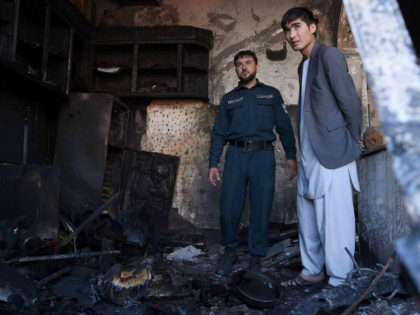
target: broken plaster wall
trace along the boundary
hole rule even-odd
[[[289,107],[290,116],[294,122],[299,90],[297,70],[301,55],[287,47],[287,58],[282,61],[270,61],[265,54],[266,49],[277,50],[282,49],[285,38],[280,23],[282,15],[292,6],[305,6],[312,9],[320,19],[320,25],[318,29],[319,38],[323,43],[334,44],[341,6],[341,1],[333,0],[264,0],[260,1],[242,0],[225,1],[221,0],[162,0],[162,5],[157,7],[133,6],[117,6],[116,1],[102,0],[97,2],[97,24],[100,24],[100,19],[105,9],[113,9],[117,18],[122,26],[187,25],[209,29],[214,33],[214,42],[210,54],[209,85],[209,103],[198,100],[155,100],[148,106],[146,131],[141,141],[141,150],[180,155],[180,161],[172,206],[177,209],[181,215],[199,227],[218,228],[218,202],[220,187],[214,188],[209,185],[207,179],[210,132],[217,110],[217,106],[222,95],[236,86],[237,80],[232,61],[234,54],[241,50],[250,49],[257,53],[260,69],[257,77],[263,82],[279,89]],[[284,173],[284,151],[278,142],[276,148],[277,169],[276,178],[276,193],[273,207],[272,220],[293,224],[297,221],[295,210],[296,181],[286,181]],[[223,169],[223,164],[218,168]]]

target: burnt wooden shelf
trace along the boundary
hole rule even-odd
[[[43,44],[38,42],[33,42],[25,40],[18,40],[18,43],[22,48],[30,50],[39,54],[42,53],[43,49]],[[67,60],[67,58],[66,53],[58,48],[50,46],[48,49],[48,52],[50,56],[63,60]]]
[[[203,67],[192,66],[184,65],[183,68],[183,70],[187,72],[200,73],[207,73],[208,71],[208,69]]]
[[[17,77],[23,80],[24,83],[32,85],[35,88],[40,88],[46,92],[51,94],[63,100],[68,100],[68,96],[57,86],[47,81],[43,81],[37,76],[29,73],[20,65],[9,62],[0,57],[0,67],[2,76],[10,76]],[[22,89],[25,89],[25,86],[23,84]]]
[[[39,86],[53,86],[53,90],[57,89],[66,94],[70,92],[72,68],[78,62],[75,57],[82,59],[80,51],[91,38],[91,32],[93,28],[76,7],[68,0],[0,0],[0,4],[7,3],[7,10],[3,10],[0,14],[0,25],[6,21],[11,25],[0,28],[0,37],[3,41],[3,47],[1,53],[3,67],[6,62],[10,63],[9,68],[26,77],[31,81],[40,80]]]
[[[213,38],[212,32],[208,30],[189,26],[157,26],[155,27],[124,27],[96,28],[93,35],[94,51],[94,59],[96,64],[105,64],[126,65],[130,63],[130,68],[115,74],[107,76],[95,70],[93,74],[93,82],[92,91],[106,91],[122,98],[195,98],[208,100],[208,83],[209,51],[211,47]],[[144,91],[152,88],[152,86],[156,86],[156,91]]]
[[[138,73],[141,74],[176,74],[177,72],[177,68],[175,67],[164,67],[160,68],[138,68]]]
[[[106,44],[104,45],[117,44],[119,45],[124,44],[159,45],[166,44],[191,44],[210,49],[212,44],[213,36],[211,31],[205,29],[189,26],[157,26],[153,27],[99,27],[94,30],[94,41],[95,45]]]
[[[89,48],[92,27],[76,7],[68,0],[0,0],[0,97],[2,101],[0,105],[0,126],[1,133],[0,140],[6,144],[7,149],[0,153],[0,160],[11,163],[34,164],[52,163],[54,156],[58,112],[69,99],[69,93],[72,88],[78,88],[84,84],[83,78],[91,76]]]
[[[204,99],[202,94],[185,93],[173,92],[148,93],[134,92],[130,92],[126,93],[117,93],[116,96],[122,99],[139,98],[163,99],[174,98],[198,99],[200,99],[209,100],[205,98]]]
[[[178,98],[195,99],[203,99],[202,94],[187,93],[171,92],[155,92],[157,93],[149,92],[127,92],[119,90],[95,90],[95,92],[100,93],[108,93],[113,95],[121,99],[145,98],[158,99]],[[208,100],[207,98],[203,100]]]

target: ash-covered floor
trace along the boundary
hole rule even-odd
[[[279,286],[281,282],[293,277],[299,272],[300,266],[296,226],[285,226],[273,224],[270,230],[270,251],[262,261],[262,274],[251,279],[247,269],[249,257],[246,242],[246,230],[241,233],[243,241],[238,249],[239,256],[231,276],[219,277],[214,272],[219,258],[224,250],[218,243],[218,230],[199,230],[186,222],[179,216],[171,214],[169,230],[152,238],[144,246],[128,243],[119,230],[109,218],[99,218],[70,244],[58,252],[54,245],[45,243],[37,247],[35,251],[22,260],[18,239],[14,245],[7,233],[11,231],[2,225],[3,248],[0,266],[0,314],[196,314],[341,314],[360,296],[382,269],[375,270],[359,267],[349,279],[348,283],[340,287],[333,288],[324,283],[306,287],[286,288]],[[387,272],[379,280],[372,292],[350,314],[415,314],[420,312],[418,299],[407,294],[398,276]]]

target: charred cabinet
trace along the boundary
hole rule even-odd
[[[212,32],[204,29],[185,26],[161,26],[157,27],[124,27],[96,28],[93,38],[94,44],[94,60],[92,82],[92,90],[99,92],[107,92],[123,98],[136,98],[140,97],[151,98],[189,98],[208,99],[208,69],[209,51],[212,41]]]
[[[53,159],[55,138],[58,115],[60,105],[68,100],[68,94],[75,81],[74,77],[80,77],[74,70],[75,63],[79,68],[86,55],[83,51],[88,51],[91,31],[90,25],[69,0],[50,1],[46,0],[0,0],[0,135],[1,143],[7,144],[7,150],[0,150],[0,162],[15,164],[37,163],[42,164],[51,164]]]
[[[82,62],[82,56],[88,54],[89,49],[88,44],[90,38],[91,26],[71,2],[67,0],[58,0],[54,1],[44,0],[0,0],[0,59],[2,67],[8,67],[20,75],[51,92],[63,96],[69,93],[72,76],[73,65]]]
[[[89,48],[91,26],[69,0],[0,0],[0,174],[1,181],[0,208],[0,220],[24,218],[33,229],[31,232],[43,238],[55,238],[58,230],[58,213],[59,205],[58,196],[60,188],[60,168],[53,164],[60,106],[69,100],[69,92],[78,76],[74,64],[81,68],[80,63],[86,55],[83,51]]]
[[[59,120],[55,158],[55,164],[60,165],[62,170],[60,195],[61,207],[69,212],[78,213],[94,209],[113,195],[120,191],[124,182],[126,161],[128,156],[127,147],[127,132],[129,120],[129,108],[118,99],[109,94],[97,93],[71,93],[69,104],[62,107]],[[112,208],[118,209],[118,202]]]

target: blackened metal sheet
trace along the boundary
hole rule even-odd
[[[61,108],[58,130],[54,164],[61,165],[62,176],[60,196],[61,207],[66,210],[78,213],[99,207],[106,159],[108,138],[113,97],[107,94],[72,93],[69,104]]]
[[[56,239],[58,230],[59,214],[58,215],[59,203],[60,171],[59,166],[47,165],[0,165],[0,220],[12,219],[21,216],[26,216],[26,221],[31,223],[31,231],[40,238],[49,239]]]
[[[140,208],[147,213],[152,233],[159,233],[167,229],[169,213],[171,206],[177,171],[179,161],[179,157],[157,153],[143,151],[135,152],[131,165],[126,197],[126,208],[132,209],[135,208]]]

